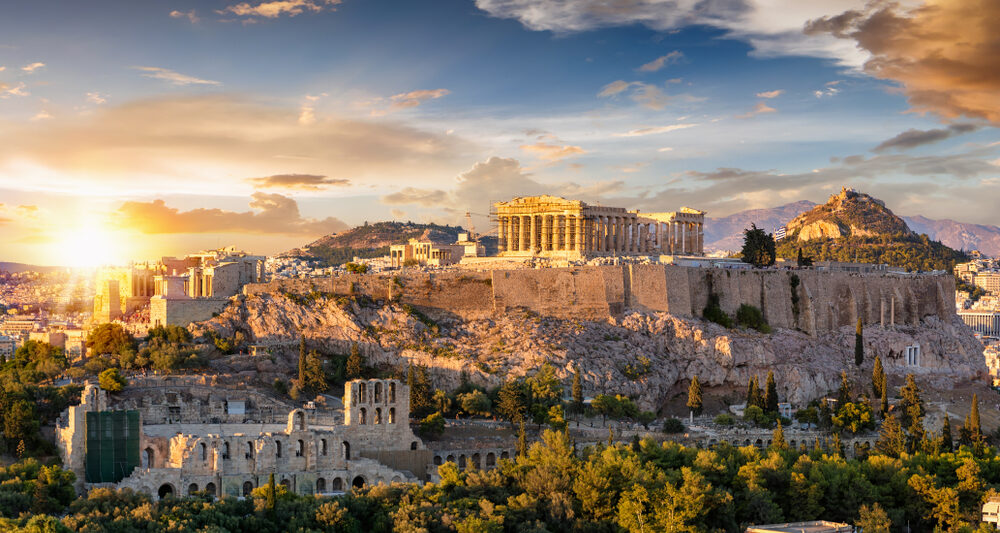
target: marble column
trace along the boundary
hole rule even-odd
[[[636,235],[634,225],[630,216],[625,219],[625,226],[624,230],[625,244],[623,248],[623,252],[627,253],[631,253],[635,250],[633,248]]]
[[[573,250],[573,238],[575,229],[573,225],[571,215],[564,215],[565,224],[564,229],[565,230],[564,245],[563,250],[567,252]]]
[[[576,237],[574,250],[582,253],[584,250],[584,226],[583,228],[584,221],[581,215],[576,215],[575,217]]]
[[[529,250],[533,255],[537,249],[538,245],[538,221],[536,215],[530,215],[528,223],[529,223],[529,238]]]
[[[687,244],[688,236],[688,230],[686,222],[681,222],[681,253],[686,255],[688,250]]]

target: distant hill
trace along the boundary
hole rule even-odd
[[[896,215],[881,201],[866,194],[845,188],[839,194],[831,196],[826,204],[819,205],[799,215],[787,224],[786,237],[778,242],[777,256],[795,260],[800,249],[804,255],[819,260],[853,261],[886,264],[911,270],[950,270],[956,262],[968,260],[966,255],[928,237],[915,233],[902,218]]]
[[[0,262],[0,272],[17,273],[27,271],[32,271],[46,273],[63,270],[67,267],[53,266],[43,266],[26,264],[14,262]]]
[[[919,233],[925,233],[931,238],[942,242],[952,248],[968,251],[978,250],[991,257],[1000,257],[1000,227],[995,226],[957,222],[949,219],[935,220],[919,216],[903,217],[911,229]]]
[[[456,241],[458,234],[464,231],[461,227],[447,225],[394,222],[377,222],[352,228],[342,232],[325,236],[301,248],[281,254],[287,256],[311,257],[331,265],[340,265],[356,257],[369,258],[388,255],[390,245],[406,243],[409,239],[414,238],[440,243],[451,243]]]
[[[816,206],[815,202],[804,200],[772,208],[745,210],[726,217],[714,218],[709,217],[705,224],[705,250],[710,251],[739,251],[743,244],[743,231],[753,224],[770,232],[774,232],[777,228],[785,225],[798,215]]]

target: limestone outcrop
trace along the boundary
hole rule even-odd
[[[688,379],[696,375],[705,385],[744,387],[751,375],[765,376],[769,369],[775,370],[781,395],[798,405],[837,389],[841,371],[847,371],[859,383],[867,383],[875,356],[880,356],[889,376],[916,375],[929,386],[946,389],[954,384],[982,378],[986,373],[981,344],[957,317],[931,315],[893,326],[868,325],[864,331],[866,356],[862,368],[854,365],[854,326],[845,324],[813,335],[780,326],[771,334],[729,329],[692,317],[680,317],[660,311],[629,310],[599,321],[540,315],[530,310],[510,311],[492,316],[467,318],[444,315],[433,319],[397,302],[321,295],[305,300],[282,292],[257,292],[234,301],[219,317],[190,327],[196,335],[211,330],[228,337],[241,330],[251,342],[273,346],[277,358],[238,356],[223,363],[226,371],[255,373],[265,383],[294,368],[300,334],[306,337],[309,346],[330,353],[346,353],[356,343],[372,364],[401,368],[412,362],[429,366],[437,387],[457,387],[463,370],[474,382],[494,386],[506,379],[532,373],[545,363],[551,363],[568,386],[575,366],[582,372],[585,394],[618,393],[635,395],[645,409],[655,408],[683,391]],[[911,346],[920,346],[919,366],[909,365],[905,354]]]

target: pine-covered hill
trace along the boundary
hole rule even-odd
[[[406,243],[410,238],[426,239],[441,243],[455,242],[459,233],[465,231],[460,227],[429,223],[397,222],[385,221],[362,225],[342,232],[325,236],[288,255],[311,257],[329,265],[338,265],[351,260],[355,257],[364,258],[379,257],[388,255],[390,245]]]
[[[788,224],[786,237],[777,242],[777,257],[795,260],[800,249],[803,255],[818,261],[828,260],[849,262],[882,263],[912,271],[951,270],[956,263],[967,261],[969,257],[963,252],[952,249],[924,235],[913,232],[903,219],[894,214],[883,202],[868,195],[844,188],[840,194],[831,196],[828,202],[799,215]]]

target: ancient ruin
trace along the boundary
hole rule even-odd
[[[705,212],[685,207],[676,212],[654,213],[642,213],[618,207],[599,206],[553,196],[519,197],[507,202],[496,202],[493,207],[498,225],[501,257],[547,256],[581,258],[600,256],[631,255],[703,255]]]

